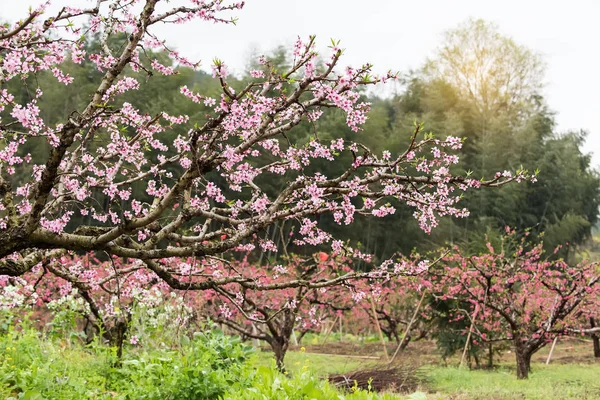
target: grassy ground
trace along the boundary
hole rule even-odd
[[[292,372],[296,372],[301,369],[306,364],[319,375],[324,377],[336,373],[342,373],[355,370],[360,369],[365,367],[365,360],[344,355],[317,354],[298,351],[292,351],[287,354],[285,361],[286,368]],[[255,362],[257,366],[269,366],[274,364],[273,354],[266,350],[258,353]]]
[[[425,389],[429,392],[435,392],[428,395],[428,399],[479,400],[488,400],[529,399],[533,400],[560,399],[600,399],[600,366],[575,364],[569,365],[552,365],[548,366],[535,364],[529,380],[521,381],[515,379],[514,370],[499,369],[492,371],[470,371],[466,369],[443,367],[436,367],[427,372],[428,381]]]
[[[425,380],[418,390],[426,394],[411,397],[417,399],[437,400],[442,399],[460,400],[567,399],[600,399],[600,364],[592,356],[591,343],[579,341],[558,342],[554,351],[551,364],[546,367],[545,362],[549,349],[543,349],[533,357],[532,372],[528,381],[518,381],[515,376],[514,355],[507,349],[497,361],[499,367],[493,370],[473,370],[455,368],[459,361],[452,359],[446,365],[442,365],[434,345],[430,343],[411,343],[407,352],[403,354],[401,362],[421,365],[420,370]],[[307,344],[306,351],[293,350],[289,352],[286,358],[286,365],[291,372],[296,372],[302,365],[308,365],[322,377],[332,373],[343,373],[383,365],[383,359],[378,360],[374,358],[382,355],[381,347],[376,343],[355,344],[349,343],[331,343],[324,346]],[[266,350],[259,353],[255,362],[260,365],[267,365],[272,362],[272,354]],[[332,354],[325,354],[329,350]]]

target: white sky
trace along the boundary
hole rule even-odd
[[[162,34],[172,46],[194,60],[201,60],[207,68],[216,55],[235,71],[242,71],[252,48],[266,52],[278,45],[290,45],[297,36],[317,35],[317,40],[323,47],[329,44],[329,38],[341,39],[341,47],[345,49],[345,63],[357,66],[367,62],[374,64],[378,73],[389,70],[402,71],[420,67],[426,57],[432,55],[441,40],[441,33],[455,26],[469,17],[481,18],[497,23],[502,33],[511,36],[518,42],[542,54],[547,62],[546,89],[545,94],[548,104],[556,113],[559,131],[582,128],[590,132],[585,150],[594,153],[594,165],[600,168],[600,22],[600,0],[464,0],[372,0],[368,1],[348,0],[247,0],[245,8],[240,12],[237,27],[194,22],[181,26],[169,26]],[[0,19],[14,21],[25,16],[29,6],[39,2],[34,0],[0,0]],[[88,0],[53,0],[56,5],[70,4],[75,7],[86,7],[92,3]]]

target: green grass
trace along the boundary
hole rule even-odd
[[[427,372],[428,379],[427,388],[437,394],[427,396],[431,399],[446,399],[450,395],[453,400],[486,400],[529,399],[533,400],[560,399],[600,399],[600,366],[576,364],[546,366],[535,364],[528,380],[516,380],[514,369],[500,369],[492,371],[459,369],[458,368],[436,367]]]
[[[301,370],[305,365],[320,376],[325,376],[336,373],[342,373],[359,369],[369,364],[364,361],[372,361],[363,359],[350,357],[342,355],[329,355],[315,354],[299,351],[289,351],[286,356],[285,361],[286,368],[291,372],[295,372]],[[270,366],[274,364],[273,354],[268,351],[258,351],[254,361],[256,366]]]

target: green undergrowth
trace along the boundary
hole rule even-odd
[[[239,339],[213,333],[199,333],[179,349],[157,348],[151,349],[127,348],[121,361],[117,359],[115,349],[96,343],[86,346],[58,340],[45,340],[35,331],[23,334],[15,333],[0,336],[0,398],[7,399],[209,399],[224,395],[232,384],[249,384],[247,371],[249,358],[252,353],[250,348],[240,343]]]
[[[443,367],[424,367],[422,371],[426,379],[419,391],[411,395],[379,394],[356,389],[349,392],[342,392],[328,383],[325,378],[329,373],[341,373],[374,367],[362,359],[338,355],[313,354],[302,351],[290,351],[286,358],[287,374],[276,371],[270,352],[257,352],[236,338],[211,330],[198,333],[176,345],[126,346],[122,360],[118,361],[115,349],[97,342],[85,345],[75,340],[48,338],[33,330],[24,333],[13,331],[0,335],[0,399],[14,400],[19,399],[158,399],[305,400],[386,400],[399,399],[422,400],[444,399],[463,400],[554,399],[600,399],[600,364],[558,364],[550,365],[534,364],[529,380],[519,382],[509,365],[492,371],[462,369]]]
[[[397,400],[400,398],[392,394],[379,394],[354,388],[350,393],[343,393],[321,378],[309,368],[305,368],[293,373],[284,375],[276,371],[273,367],[259,366],[251,372],[252,384],[248,387],[240,387],[236,390],[230,392],[224,397],[228,400],[277,400],[281,399],[298,400],[311,399],[322,400]]]
[[[162,400],[211,399],[274,399],[390,400],[398,398],[391,395],[381,395],[356,389],[348,393],[342,393],[323,379],[324,372],[312,367],[306,355],[299,354],[291,357],[293,366],[289,373],[283,374],[277,371],[273,362],[258,357],[252,348],[242,343],[238,338],[225,335],[218,331],[197,332],[192,339],[184,341],[174,348],[157,346],[150,348],[127,346],[121,360],[117,359],[115,349],[97,342],[86,345],[74,341],[43,338],[38,331],[19,332],[11,331],[0,336],[0,398],[9,400],[24,399],[32,400],[47,399],[158,399]],[[301,363],[296,365],[294,357]]]

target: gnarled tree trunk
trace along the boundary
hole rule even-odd
[[[123,351],[123,347],[125,340],[129,324],[129,319],[122,316],[120,316],[115,323],[114,326],[109,329],[107,329],[106,333],[111,346],[115,346],[117,349],[117,358],[116,365],[120,367]]]
[[[308,330],[301,330],[297,337],[297,341],[298,345],[300,345],[304,336],[310,331]]]
[[[594,356],[596,358],[600,358],[600,335],[599,337],[597,333],[592,333],[591,336],[593,342]],[[590,324],[591,328],[595,328],[597,325],[595,320],[592,316],[590,319]]]
[[[407,347],[410,342],[412,338],[410,334],[407,334],[402,340],[402,341],[400,345],[400,351],[404,351],[406,347]]]
[[[269,343],[274,353],[275,358],[277,367],[280,372],[285,372],[285,368],[284,361],[289,345],[289,338],[281,336],[277,336],[272,338]]]
[[[528,379],[528,375],[530,371],[531,367],[531,360],[532,352],[522,343],[520,339],[515,338],[514,342],[515,344],[515,352],[517,368],[517,379]]]
[[[594,352],[594,357],[596,358],[600,358],[600,338],[597,334],[593,334],[592,337]]]

